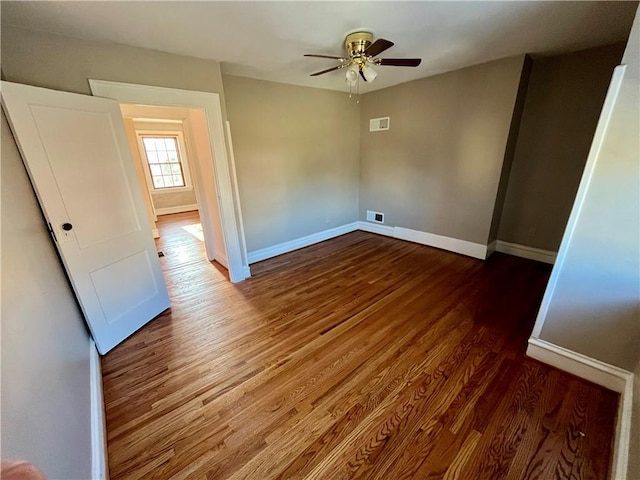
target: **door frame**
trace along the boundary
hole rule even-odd
[[[223,235],[227,252],[228,268],[231,283],[239,282],[249,277],[250,273],[246,252],[241,246],[245,244],[245,239],[241,237],[243,230],[235,213],[240,211],[240,205],[236,203],[232,185],[232,167],[229,162],[227,152],[227,144],[222,116],[221,103],[219,93],[203,92],[99,80],[89,79],[92,95],[114,99],[120,102],[165,107],[177,107],[198,109],[204,111],[208,131],[218,196]],[[214,261],[212,220],[211,215],[216,211],[207,195],[199,195],[203,200],[201,207],[201,220],[203,224],[203,233],[206,239],[207,255],[210,261]],[[193,175],[198,175],[198,169],[194,169]],[[203,182],[194,182],[197,186]]]

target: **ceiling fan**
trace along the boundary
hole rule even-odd
[[[366,82],[372,82],[377,76],[377,72],[371,67],[375,66],[391,66],[416,67],[421,64],[421,59],[417,58],[375,58],[381,53],[394,45],[394,43],[388,40],[380,38],[373,42],[373,36],[371,32],[363,31],[357,31],[347,35],[345,41],[345,45],[347,56],[343,57],[315,54],[306,54],[303,56],[310,57],[325,58],[339,60],[340,64],[336,66],[317,72],[311,74],[311,76],[318,76],[336,70],[346,68],[346,81],[350,86],[354,86],[360,77]]]

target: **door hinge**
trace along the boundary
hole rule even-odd
[[[57,239],[54,231],[50,222],[47,222],[48,228],[48,229],[54,240],[57,244]]]

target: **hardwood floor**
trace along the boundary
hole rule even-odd
[[[192,214],[179,214],[160,222],[162,259],[173,307],[104,357],[103,366],[110,474],[115,479],[358,479],[606,479],[618,395],[524,357],[526,345],[549,273],[549,266],[497,253],[485,262],[414,244],[363,232],[356,232],[253,265],[252,278],[236,286],[228,282],[224,268],[206,262],[202,243],[183,229],[198,221]]]

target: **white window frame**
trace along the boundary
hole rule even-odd
[[[144,172],[149,191],[154,194],[167,194],[192,191],[193,187],[189,165],[188,152],[184,140],[184,136],[182,130],[162,130],[136,129],[136,133],[141,159],[144,164]],[[182,172],[185,186],[177,187],[156,188],[154,185],[146,152],[143,141],[143,137],[169,137],[176,138],[180,163],[182,167]]]

